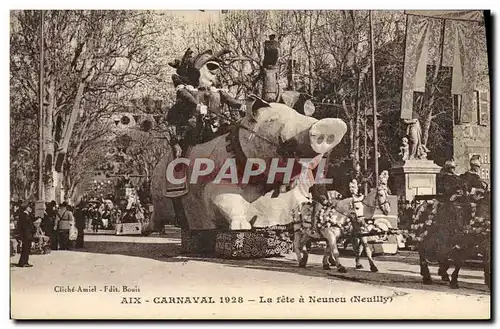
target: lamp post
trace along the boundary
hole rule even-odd
[[[373,115],[374,119],[373,130],[374,152],[375,174],[375,185],[377,189],[379,184],[378,179],[379,166],[378,165],[378,144],[377,117],[377,110],[376,87],[375,64],[374,46],[373,23],[372,12],[371,9],[369,13],[370,29],[370,39],[371,57],[372,79],[372,85],[373,107]]]

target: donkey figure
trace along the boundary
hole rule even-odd
[[[326,239],[327,244],[323,258],[323,269],[330,270],[330,264],[336,266],[339,273],[347,273],[346,268],[341,264],[337,244],[339,240],[348,230],[353,232],[353,244],[356,255],[356,268],[361,270],[360,257],[365,246],[371,272],[377,272],[378,269],[374,262],[372,255],[372,251],[368,244],[368,237],[357,235],[368,232],[366,220],[373,218],[376,209],[380,209],[384,214],[388,214],[390,210],[390,205],[387,199],[388,195],[386,192],[380,190],[372,189],[367,196],[357,196],[340,200],[329,200],[326,205],[319,211],[317,223],[317,227],[311,227],[311,217],[313,206],[311,202],[307,202],[299,206],[294,215],[294,249],[296,253],[299,267],[306,267],[308,259],[308,251],[305,247],[308,242],[314,239]]]

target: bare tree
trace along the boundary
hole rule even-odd
[[[124,11],[46,11],[44,26],[44,72],[44,135],[45,199],[54,199],[62,187],[64,174],[69,172],[68,156],[72,159],[76,159],[83,146],[88,129],[101,118],[103,114],[121,108],[134,89],[159,75],[159,66],[155,65],[156,49],[151,46],[159,32],[153,22],[153,15],[148,12]],[[32,72],[37,72],[39,59],[40,12],[32,11],[14,11],[11,15],[12,19],[11,50],[11,79],[19,80],[18,84],[29,90],[23,93],[36,100],[37,90],[36,78]],[[33,111],[38,105],[37,100],[31,102]]]

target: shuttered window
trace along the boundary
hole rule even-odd
[[[478,94],[478,123],[479,125],[488,126],[490,123],[490,108],[489,91],[479,91]]]

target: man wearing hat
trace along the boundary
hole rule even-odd
[[[46,204],[46,207],[43,220],[42,221],[42,228],[46,235],[50,236],[51,250],[57,250],[58,239],[57,238],[57,233],[53,229],[57,211],[57,204],[55,200],[53,200]]]
[[[459,176],[455,173],[456,163],[452,160],[447,160],[443,166],[440,172],[437,176],[436,181],[436,186],[437,194],[442,195],[446,197],[451,197],[460,187],[460,180]]]
[[[34,228],[34,224],[31,216],[33,208],[30,203],[23,206],[24,210],[20,213],[18,223],[17,225],[18,233],[22,243],[22,247],[20,256],[18,264],[19,267],[32,267],[32,265],[28,263],[31,249],[31,245],[33,240]]]
[[[466,185],[468,192],[474,194],[477,189],[484,190],[488,190],[488,184],[483,180],[481,178],[479,174],[480,172],[480,155],[473,155],[470,160],[470,168],[467,172],[463,173],[460,177]]]

